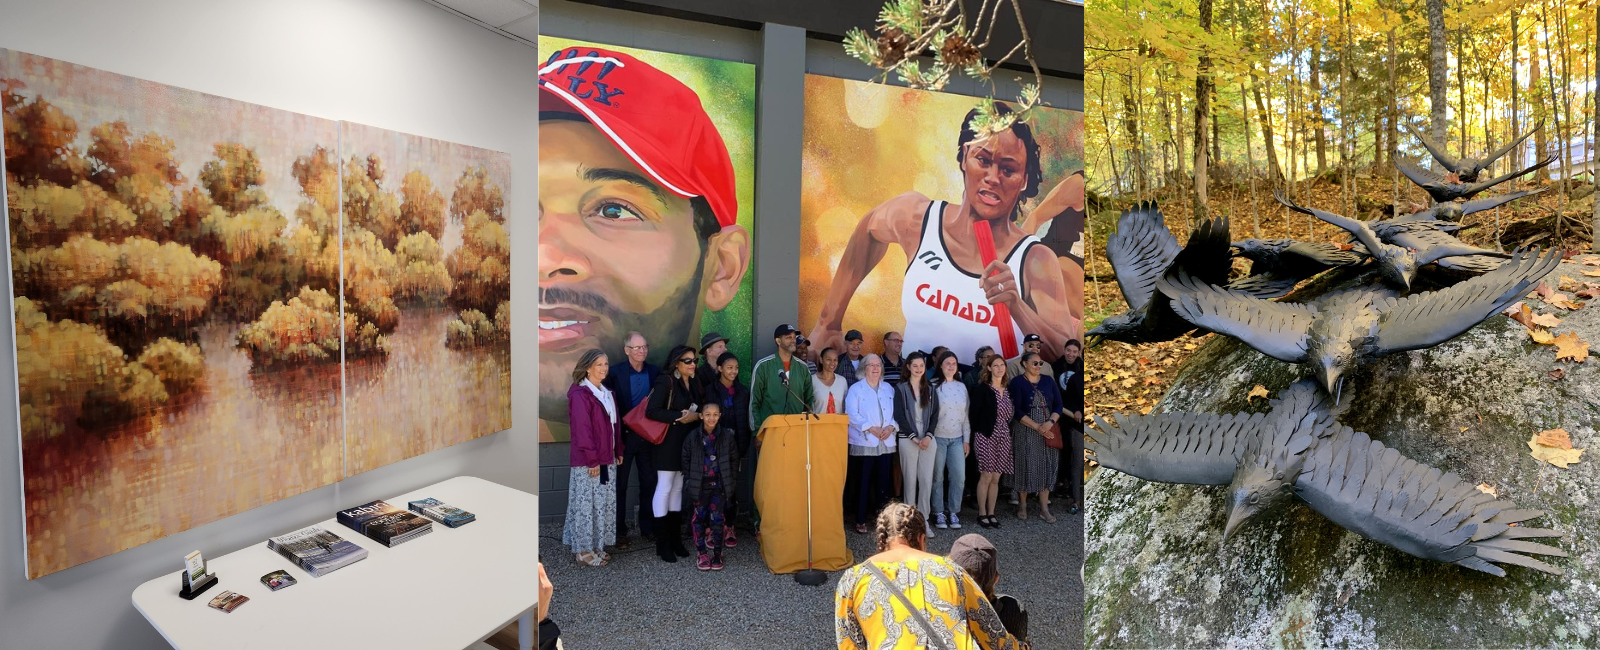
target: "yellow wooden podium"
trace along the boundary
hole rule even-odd
[[[806,454],[807,418],[801,415],[774,415],[765,420],[760,437],[762,442],[754,489],[754,498],[761,517],[761,550],[768,569],[777,574],[793,573],[807,568],[807,497]],[[810,480],[812,567],[824,571],[842,570],[853,565],[855,559],[846,545],[841,504],[848,462],[848,418],[843,415],[822,415],[809,418],[812,472]]]

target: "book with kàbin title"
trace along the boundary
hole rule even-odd
[[[318,577],[368,557],[368,550],[319,527],[311,526],[283,536],[269,538],[268,547],[291,561],[314,577]]]
[[[364,505],[337,512],[337,522],[391,548],[432,532],[432,521],[415,513],[400,509],[381,500],[377,500]]]
[[[436,499],[428,498],[409,502],[408,507],[412,511],[423,515],[450,528],[457,528],[475,520],[475,514],[444,504]]]

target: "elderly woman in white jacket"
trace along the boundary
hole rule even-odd
[[[878,510],[890,496],[893,467],[897,459],[894,386],[883,380],[884,364],[880,356],[869,354],[863,358],[858,369],[861,379],[850,386],[846,396],[846,413],[850,420],[848,443],[849,462],[846,493],[856,495],[855,511],[856,533],[866,534],[870,524],[875,523]]]

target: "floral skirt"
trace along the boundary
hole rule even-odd
[[[562,539],[563,544],[568,545],[575,554],[590,551],[601,551],[606,546],[616,544],[616,467],[612,465],[605,470],[608,480],[605,484],[601,484],[599,476],[590,476],[588,467],[572,467],[569,482],[568,505]]]

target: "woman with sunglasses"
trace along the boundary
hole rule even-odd
[[[646,417],[657,422],[668,423],[669,427],[661,443],[653,451],[652,460],[657,473],[656,489],[652,500],[658,556],[665,562],[676,562],[678,557],[688,557],[689,553],[682,541],[682,496],[684,480],[682,458],[683,441],[699,421],[698,405],[703,402],[699,381],[695,380],[697,353],[693,348],[679,344],[667,357],[670,365],[655,381],[646,406]]]
[[[1062,405],[1060,392],[1053,380],[1043,375],[1045,363],[1038,352],[1025,352],[1020,361],[1023,373],[1010,381],[1009,392],[1016,418],[1011,426],[1014,470],[1013,486],[1019,494],[1018,519],[1027,519],[1027,502],[1029,493],[1037,493],[1040,504],[1040,515],[1046,522],[1055,523],[1056,519],[1049,511],[1049,493],[1055,483],[1060,457],[1058,451],[1048,446],[1047,440],[1060,435],[1053,427],[1061,417]]]

